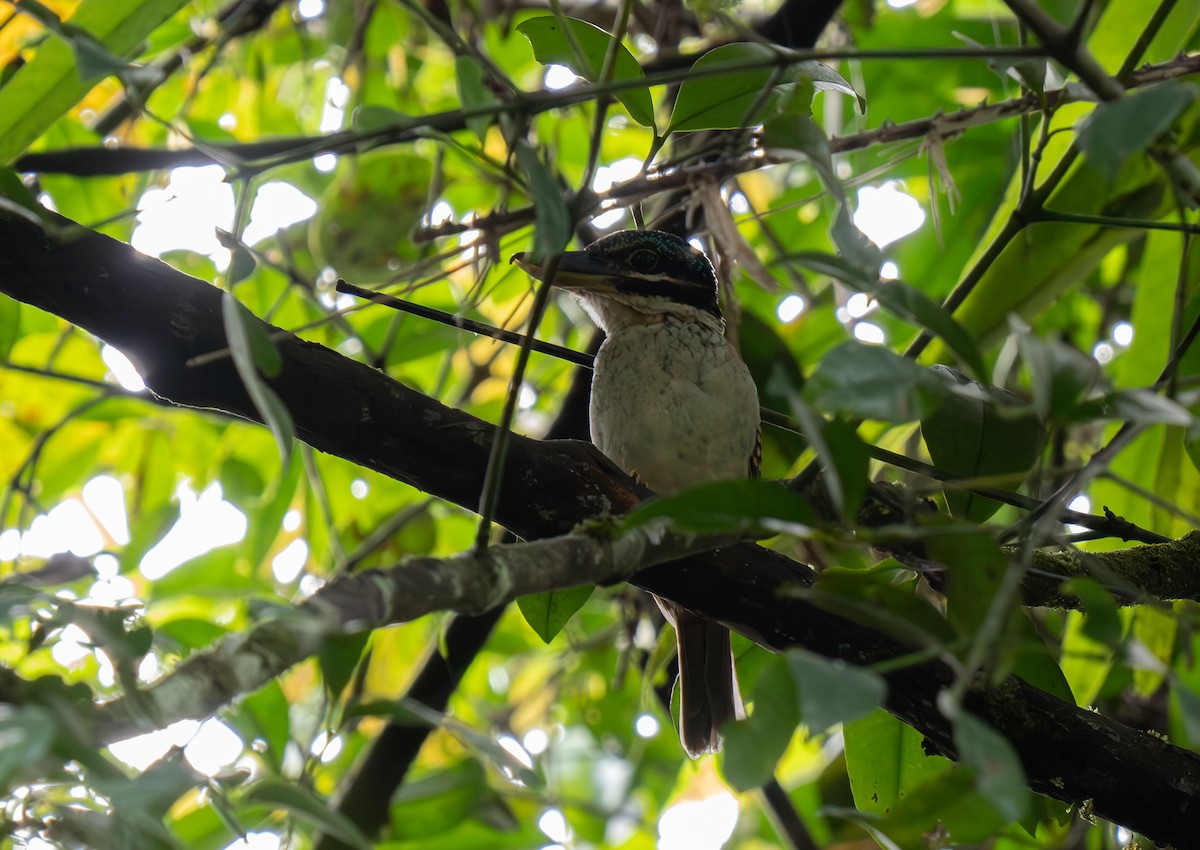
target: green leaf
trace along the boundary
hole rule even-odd
[[[274,777],[269,777],[252,784],[243,795],[244,803],[259,804],[283,810],[333,836],[345,844],[364,850],[370,850],[371,845],[353,821],[330,807],[327,801],[307,788],[292,781]]]
[[[240,346],[244,346],[244,353],[248,353],[253,364],[260,373],[267,377],[278,377],[281,372],[283,363],[282,357],[265,330],[265,325],[246,308],[230,296],[224,295],[223,306],[227,311],[237,307],[234,325]]]
[[[785,659],[798,695],[801,717],[811,730],[816,731],[827,729],[836,723],[856,720],[882,705],[887,693],[887,685],[882,677],[873,672],[838,659],[830,659],[805,650],[792,648],[785,653]]]
[[[1091,704],[1099,694],[1113,666],[1114,652],[1108,646],[1093,639],[1084,631],[1084,616],[1081,612],[1073,611],[1068,613],[1062,639],[1060,667],[1069,684],[1076,704],[1085,706]]]
[[[0,209],[14,213],[42,228],[53,228],[60,225],[41,204],[23,181],[18,173],[10,168],[0,168]]]
[[[24,576],[9,575],[0,585],[0,616],[9,621],[16,617],[28,615],[31,604],[42,598],[42,592],[38,591],[24,583]]]
[[[19,303],[6,295],[0,293],[0,361],[7,362],[11,352],[19,337],[21,308]]]
[[[759,787],[772,776],[776,765],[784,753],[800,720],[796,688],[787,664],[781,658],[772,658],[760,672],[754,687],[751,712],[748,718],[725,725],[722,730],[724,741],[723,768],[726,780],[737,790],[744,791]]]
[[[980,378],[986,374],[983,360],[975,343],[945,308],[922,291],[898,280],[883,282],[871,293],[882,306],[899,316],[939,336],[976,378]]]
[[[853,520],[865,497],[869,484],[870,451],[854,428],[837,419],[827,420],[815,414],[802,398],[791,398],[789,402],[793,413],[819,460],[829,498],[838,514],[844,519]]]
[[[464,760],[450,767],[405,782],[393,797],[390,809],[390,819],[396,837],[411,840],[431,837],[450,830],[472,816],[487,791],[486,777],[483,769],[475,760]]]
[[[1079,133],[1078,143],[1090,164],[1108,184],[1115,182],[1118,173],[1127,160],[1147,149],[1166,132],[1181,114],[1197,97],[1197,86],[1172,80],[1153,86],[1133,91],[1116,101],[1099,105]]]
[[[970,713],[963,710],[954,723],[954,742],[962,763],[973,768],[976,776],[976,788],[1006,820],[1015,821],[1024,817],[1028,811],[1030,800],[1024,773],[1017,755],[1007,740],[988,724]]]
[[[1009,565],[1007,556],[989,534],[975,533],[969,535],[957,534],[931,535],[927,540],[927,554],[931,561],[944,565],[947,571],[946,600],[946,618],[962,636],[972,638],[972,647],[977,643],[980,629],[992,612],[1001,578]],[[987,667],[992,681],[998,682],[1013,672],[1040,688],[1068,702],[1072,699],[1072,692],[1056,658],[1019,604],[1013,603],[1005,615],[1001,631],[986,649],[988,653]]]
[[[517,141],[516,151],[518,161],[528,177],[529,187],[535,207],[535,230],[534,247],[530,259],[535,262],[542,262],[551,256],[561,252],[571,237],[573,220],[563,196],[562,190],[548,167],[544,164],[528,141],[523,138]]]
[[[127,573],[136,570],[142,559],[175,525],[180,517],[180,505],[168,503],[149,508],[139,514],[131,529],[130,541],[121,552],[121,573]]]
[[[998,482],[995,486],[1005,489],[1016,489],[1037,461],[1043,441],[1043,427],[1030,407],[1017,397],[1000,389],[972,381],[948,368],[940,365],[930,369],[945,381],[950,391],[936,408],[921,418],[922,435],[935,465],[945,472],[968,478],[1006,476],[1011,480]],[[977,523],[987,520],[1002,506],[999,502],[947,485],[943,491],[953,517]]]
[[[66,41],[52,36],[43,41],[30,61],[18,68],[0,90],[0,165],[9,163],[85,95],[92,87],[94,81],[83,78],[77,65],[77,55]],[[131,56],[149,34],[187,4],[187,0],[83,0],[67,23],[76,31],[85,32],[111,54],[121,57]]]
[[[780,82],[786,81],[771,64],[783,57],[781,51],[759,43],[733,43],[714,48],[697,59],[680,86],[667,132],[719,129],[728,130],[751,126],[771,103],[766,91],[773,78]]]
[[[236,817],[227,796],[219,786],[210,792],[211,806],[192,808],[185,813],[174,814],[170,819],[171,835],[178,844],[191,850],[219,850],[249,831]]]
[[[814,602],[824,608],[891,635],[911,645],[940,647],[957,637],[943,615],[917,594],[916,580],[898,581],[901,565],[892,559],[867,569],[830,566],[820,573],[812,592]]]
[[[31,705],[11,708],[0,718],[0,785],[6,786],[24,768],[31,768],[49,751],[57,733],[57,725],[53,716],[42,708]]]
[[[947,571],[946,600],[946,617],[960,635],[967,636],[975,635],[989,614],[1001,578],[1008,565],[1007,557],[992,537],[984,532],[965,534],[951,534],[931,535],[927,540],[927,552],[930,559],[945,566]]]
[[[52,10],[36,0],[23,0],[22,11],[39,21],[42,25],[65,41],[75,53],[80,75],[85,81],[112,74],[120,74],[131,69],[130,65],[110,52],[87,32],[72,24],[67,24]]]
[[[174,642],[187,651],[209,646],[230,632],[228,628],[198,618],[182,617],[157,625],[155,634],[161,641],[164,637]]]
[[[500,102],[487,86],[484,68],[477,59],[468,55],[458,55],[455,60],[456,76],[459,97],[465,111],[469,111],[495,105]],[[468,116],[464,119],[467,126],[481,142],[485,142],[488,129],[495,119],[493,114]]]
[[[561,630],[576,612],[587,602],[594,590],[593,585],[582,585],[577,587],[549,591],[518,598],[518,605],[527,623],[545,643],[549,643]]]
[[[766,532],[803,534],[817,524],[816,517],[805,498],[775,482],[756,480],[737,480],[702,485],[674,496],[655,499],[641,506],[626,517],[625,526],[632,529],[655,517],[666,516],[672,518],[678,528],[704,534],[734,534]]]
[[[853,521],[864,500],[870,484],[870,448],[853,427],[838,419],[821,420],[821,447],[814,446],[823,460],[823,468],[830,483],[830,493],[834,493],[831,476],[837,476],[837,497],[833,500],[843,518]]]
[[[1056,341],[1047,342],[1027,332],[1019,335],[1019,350],[1029,372],[1034,405],[1039,415],[1045,420],[1057,417],[1066,417],[1073,413],[1081,397],[1094,386],[1099,377],[1099,366],[1095,360],[1071,347]]]
[[[371,634],[368,630],[356,633],[331,635],[325,638],[318,653],[318,661],[326,688],[331,697],[336,700],[340,697],[361,663]]]
[[[738,129],[760,123],[777,114],[807,116],[811,114],[812,97],[815,90],[837,91],[858,97],[853,88],[833,69],[813,61],[785,62],[791,53],[780,48],[757,42],[741,42],[717,46],[697,59],[682,82],[671,117],[668,132],[720,129]],[[785,123],[778,128],[786,135],[789,131]],[[792,129],[806,130],[805,125],[793,125]],[[865,100],[858,98],[860,106],[865,106]]]
[[[1061,592],[1077,597],[1082,604],[1085,614],[1082,626],[1083,633],[1093,640],[1110,647],[1116,647],[1121,641],[1124,631],[1118,607],[1111,593],[1094,580],[1086,577],[1079,577],[1064,583]]]
[[[842,204],[846,201],[844,189],[834,170],[828,138],[823,130],[810,115],[782,112],[763,121],[763,144],[769,150],[789,150],[803,154],[809,161],[824,187]]]
[[[916,419],[932,408],[935,401],[946,394],[946,389],[939,379],[927,369],[884,348],[847,341],[828,352],[806,386],[805,397],[816,409],[830,413],[841,413],[866,419],[895,422],[902,422]]]
[[[793,68],[793,73],[811,81],[815,89],[821,91],[835,91],[855,98],[861,112],[865,113],[866,105],[866,99],[855,90],[851,84],[832,68],[822,63],[810,60],[797,63]]]
[[[94,779],[96,789],[110,800],[114,810],[124,817],[146,822],[152,829],[161,825],[161,820],[181,795],[199,784],[200,778],[183,760],[181,751],[175,751],[154,764],[141,775],[130,779],[123,777]]]
[[[290,720],[288,710],[288,700],[278,680],[273,680],[257,691],[242,698],[229,715],[229,720],[239,734],[248,744],[259,738],[265,745],[265,750],[259,754],[277,769],[281,769],[287,745],[290,739]]]
[[[1070,414],[1071,421],[1086,421],[1094,419],[1112,419],[1148,425],[1161,424],[1185,427],[1193,426],[1196,420],[1187,409],[1173,400],[1159,395],[1150,390],[1139,388],[1133,388],[1112,392],[1100,397],[1088,400],[1078,405]]]
[[[233,234],[217,227],[216,234],[219,243],[231,252],[231,260],[227,275],[228,285],[232,286],[248,277],[253,272],[257,265],[257,261],[254,256],[247,248],[244,243]],[[278,372],[271,373],[273,377]]]
[[[848,284],[862,291],[869,291],[878,285],[883,258],[881,250],[854,224],[848,204],[843,203],[838,209],[830,230],[830,236],[851,273],[851,277],[846,280]]]
[[[357,132],[374,132],[395,127],[411,120],[410,117],[399,111],[386,106],[376,105],[365,105],[355,108],[352,117],[352,125]]]
[[[977,790],[972,771],[955,766],[934,775],[918,785],[894,803],[888,816],[877,825],[898,847],[924,850],[929,847],[929,836],[937,834],[947,845],[960,846],[981,843],[996,834],[1008,820],[999,815],[990,801]]]
[[[515,26],[530,42],[539,63],[565,65],[578,75],[593,83],[600,82],[606,55],[611,48],[616,50],[612,71],[612,80],[635,80],[644,78],[644,72],[634,56],[608,32],[585,21],[567,17],[543,16],[528,19]],[[653,103],[647,86],[616,90],[615,95],[639,124],[649,127],[654,125]]]
[[[1044,91],[1047,65],[1047,60],[1038,58],[1025,58],[1009,59],[990,57],[987,61],[988,68],[1006,82],[1014,80],[1032,91],[1040,93]],[[954,33],[958,39],[983,52],[987,50],[985,45],[960,33]]]
[[[781,111],[763,121],[763,143],[770,149],[798,151],[806,157],[824,186],[839,205],[830,229],[831,238],[840,256],[832,256],[820,252],[802,251],[789,255],[793,261],[843,281],[857,290],[874,293],[879,282],[882,253],[854,223],[844,189],[834,169],[828,139],[819,125],[808,115]],[[925,309],[922,314],[932,314],[933,310]]]
[[[769,410],[788,411],[802,392],[805,380],[802,370],[781,334],[781,328],[775,323],[765,321],[752,311],[742,310],[739,332],[740,352],[759,389],[760,403]],[[806,446],[806,440],[802,435],[778,428],[765,428],[762,433],[765,449],[776,447],[779,454],[789,460],[800,455]]]
[[[265,562],[275,541],[279,536],[285,516],[292,506],[297,486],[304,469],[304,462],[298,452],[285,459],[283,469],[271,479],[268,485],[257,490],[252,498],[247,498],[240,504],[247,515],[248,525],[242,548],[249,563],[258,564]],[[228,498],[234,499],[231,491]],[[224,471],[233,467],[222,467]]]
[[[273,369],[276,375],[282,366],[282,359],[264,330],[266,326],[230,295],[226,292],[222,297],[222,312],[227,339],[235,366],[256,408],[274,436],[282,456],[287,459],[290,455],[294,438],[294,425],[287,409],[279,398],[264,381],[259,370],[263,369],[269,375]]]
[[[864,286],[861,274],[857,268],[843,257],[823,251],[800,251],[789,255],[789,259],[798,265],[818,274],[826,275],[851,285],[857,289],[862,288],[869,290],[870,286]]]
[[[951,762],[943,757],[926,755],[922,745],[923,735],[881,709],[875,709],[862,718],[845,723],[843,729],[847,771],[856,808],[867,814],[887,815],[895,805],[923,782],[950,769]]]
[[[95,81],[106,76],[121,75],[134,71],[135,67],[115,55],[85,32],[77,29],[66,29],[67,39],[74,53],[80,77],[86,81]]]
[[[1149,654],[1148,663],[1137,664],[1133,672],[1134,689],[1140,697],[1149,698],[1161,687],[1171,658],[1180,624],[1170,613],[1148,606],[1139,606],[1133,614],[1132,636]]]
[[[1175,680],[1172,689],[1172,694],[1176,698],[1178,705],[1183,727],[1189,744],[1195,749],[1200,749],[1200,696],[1184,683]]]
[[[1019,608],[1014,614],[1010,622],[1010,637],[1006,639],[1014,646],[1011,665],[1011,672],[1038,688],[1069,704],[1074,703],[1074,695],[1060,664],[1057,647],[1052,651],[1027,610]],[[1009,667],[996,670],[993,676],[993,681],[1009,674]]]
[[[318,212],[309,220],[307,241],[318,265],[330,265],[341,276],[359,283],[388,280],[401,269],[409,268],[423,257],[425,246],[413,242],[413,231],[427,214],[433,178],[433,159],[382,147],[344,160],[318,199]],[[396,123],[396,112],[390,117],[383,115],[380,107],[371,107],[363,115],[368,123],[378,120],[390,126]],[[388,215],[380,215],[380,209],[388,209]]]

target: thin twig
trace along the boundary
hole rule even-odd
[[[391,308],[473,333],[516,345],[528,345],[532,350],[549,355],[585,368],[592,368],[592,356],[518,332],[510,331],[433,308],[417,304],[382,293],[356,286],[339,279],[336,286],[336,291],[354,295]]]
[[[473,553],[481,557],[486,551],[490,537],[492,520],[499,497],[508,442],[531,349],[531,343],[546,307],[557,271],[560,254],[555,254],[547,259],[545,265],[546,275],[538,288],[530,314],[528,339],[520,348],[510,381],[509,389],[490,453],[485,473],[480,501],[478,528]]]

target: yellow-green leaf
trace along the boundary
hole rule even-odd
[[[612,80],[637,80],[645,77],[641,67],[630,51],[612,37],[608,32],[585,21],[567,17],[543,16],[525,20],[516,27],[530,42],[539,63],[564,65],[590,82],[600,82],[606,56],[610,49],[615,49],[616,53],[611,72]],[[653,104],[648,87],[621,88],[614,94],[639,124],[652,127],[654,123]]]
[[[30,61],[18,68],[0,91],[0,163],[9,163],[86,94],[97,80],[85,78],[78,66],[77,51],[60,37],[52,36],[43,41]],[[186,0],[84,0],[67,22],[73,30],[81,31],[116,56],[127,57],[134,55],[141,42],[154,30],[186,4]]]

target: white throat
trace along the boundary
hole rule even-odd
[[[661,297],[617,293],[586,291],[573,291],[573,295],[597,325],[609,335],[628,328],[659,323],[669,317],[681,322],[698,324],[723,336],[725,324],[722,318],[699,308]]]

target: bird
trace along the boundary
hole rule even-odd
[[[521,252],[511,260],[533,277],[571,292],[606,336],[595,358],[589,412],[592,441],[603,454],[655,493],[666,497],[708,482],[760,476],[761,426],[757,387],[746,365],[725,335],[715,270],[705,254],[674,234],[651,230],[626,230],[608,234],[579,251],[562,252],[555,266],[534,262]],[[676,629],[679,665],[680,735],[683,748],[692,758],[721,750],[720,726],[744,715],[727,628],[656,595],[659,608]]]

